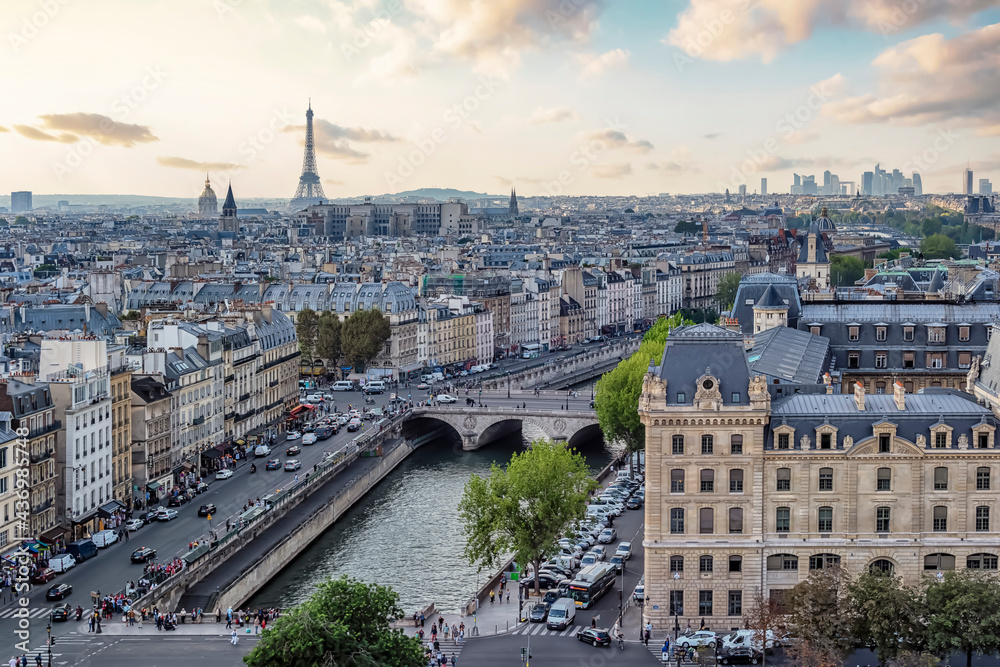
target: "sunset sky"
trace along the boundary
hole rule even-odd
[[[349,197],[432,187],[506,193],[512,181],[521,195],[568,194],[610,195],[717,191],[746,182],[751,193],[766,175],[771,192],[788,192],[792,172],[821,175],[826,168],[853,182],[875,165],[922,173],[925,192],[957,192],[967,160],[981,177],[1000,177],[1000,0],[255,0],[5,0],[0,18],[4,104],[0,110],[0,191],[198,196],[207,170],[221,195],[230,178],[238,197],[291,197],[300,172],[306,107],[310,97],[315,114],[319,170],[328,197]]]

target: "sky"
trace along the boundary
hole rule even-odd
[[[4,0],[0,23],[0,61],[5,99],[0,118],[0,191],[27,190],[45,194],[98,193],[197,197],[208,173],[221,198],[229,181],[239,197],[292,197],[301,171],[306,107],[313,104],[319,174],[328,197],[358,197],[430,187],[530,195],[636,195],[736,191],[743,182],[752,193],[766,176],[770,192],[789,192],[793,172],[821,176],[825,169],[860,185],[861,173],[874,167],[921,173],[925,192],[959,192],[967,163],[981,177],[1000,179],[1000,0],[342,0]]]

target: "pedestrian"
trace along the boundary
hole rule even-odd
[[[221,618],[222,614],[221,612],[221,608],[217,607],[216,616],[216,624],[221,623]]]
[[[234,628],[231,633],[231,642],[233,646],[236,646],[238,642],[238,634],[237,632]]]
[[[495,591],[491,588],[490,595],[490,601],[491,607],[494,603],[495,599]]]
[[[509,605],[510,601],[510,592],[509,588],[506,592],[506,601]]]

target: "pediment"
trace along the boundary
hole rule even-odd
[[[846,453],[848,457],[882,457],[894,455],[914,456],[923,457],[925,452],[914,444],[904,439],[897,437],[893,439],[892,448],[891,454],[879,453],[878,448],[878,439],[874,436],[857,443],[850,449]]]

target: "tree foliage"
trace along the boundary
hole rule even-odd
[[[768,636],[783,635],[785,628],[785,614],[774,599],[766,595],[759,587],[755,592],[749,606],[745,610],[743,619],[747,629],[752,631],[751,645],[764,653],[766,660],[766,651],[762,651],[767,647]]]
[[[853,610],[848,588],[850,579],[841,567],[827,567],[811,571],[807,580],[796,585],[788,594],[789,613],[787,619],[788,630],[800,639],[800,643],[795,646],[796,664],[811,667],[839,667],[852,649],[851,633]]]
[[[313,357],[317,334],[319,317],[315,311],[309,308],[305,308],[299,312],[296,318],[296,331],[300,349],[304,361],[311,364]]]
[[[427,663],[419,640],[389,626],[390,620],[401,617],[403,612],[398,603],[398,594],[390,588],[349,579],[345,576],[322,584],[308,600],[277,619],[243,661],[251,667],[272,667],[276,665],[291,667],[335,666],[342,667],[422,667]]]
[[[700,233],[702,229],[702,225],[695,221],[680,221],[675,226],[674,233],[685,234],[692,234],[692,235]]]
[[[859,259],[855,257],[843,255],[834,255],[831,259],[831,281],[834,286],[853,286],[855,282],[863,277],[865,268],[864,263]]]
[[[316,354],[321,358],[336,364],[339,360],[341,352],[341,343],[340,339],[341,323],[338,317],[333,313],[326,311],[319,317],[316,342]]]
[[[716,298],[722,309],[727,310],[733,306],[742,275],[736,272],[726,273],[719,281]]]
[[[343,355],[351,365],[356,367],[365,366],[381,352],[385,343],[389,339],[391,332],[389,321],[377,307],[372,309],[356,311],[342,323],[340,329],[341,351]]]
[[[544,558],[554,550],[556,538],[569,522],[583,516],[590,493],[597,488],[584,457],[560,443],[539,439],[523,452],[514,454],[506,468],[494,463],[487,477],[473,475],[466,484],[459,506],[459,512],[466,541],[465,555],[469,562],[483,569],[495,569],[506,554],[513,553],[518,563],[532,563],[536,572]]]
[[[923,239],[920,246],[920,251],[925,259],[942,259],[961,258],[961,253],[958,249],[954,240],[943,234],[934,234]]]
[[[945,572],[941,582],[928,577],[924,587],[924,600],[923,611],[926,616],[927,647],[934,653],[943,654],[953,651],[959,651],[965,654],[967,667],[971,667],[973,653],[994,654],[1000,647],[1000,583],[993,577],[976,570],[964,569]]]
[[[901,578],[876,572],[864,572],[848,584],[848,591],[853,602],[852,635],[860,644],[873,647],[882,663],[895,659],[905,650],[914,648],[921,649],[925,640],[921,622],[921,596],[918,589],[903,586]]]

